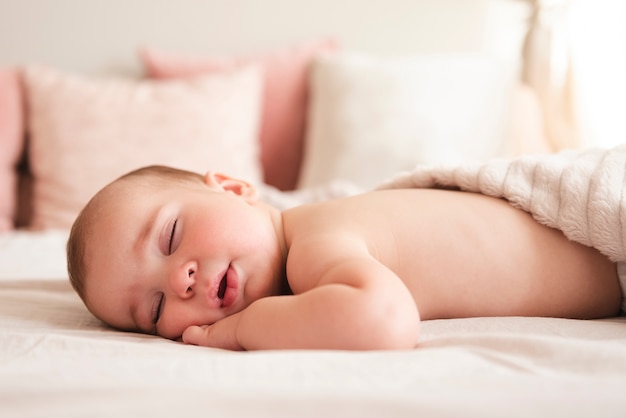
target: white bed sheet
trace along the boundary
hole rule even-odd
[[[43,233],[22,232],[0,236],[0,417],[162,416],[297,417],[346,416],[370,417],[461,416],[467,417],[564,416],[626,417],[626,318],[595,321],[531,318],[479,318],[423,322],[422,341],[415,350],[391,352],[279,351],[239,353],[189,346],[155,337],[114,331],[103,326],[86,311],[66,280],[64,256],[65,232],[55,231]]]

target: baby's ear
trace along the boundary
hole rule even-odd
[[[204,181],[207,185],[242,197],[246,200],[250,202],[258,200],[258,191],[253,185],[246,181],[234,178],[224,174],[210,171],[208,171],[204,177]]]

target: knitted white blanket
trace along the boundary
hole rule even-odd
[[[455,166],[419,167],[412,172],[402,173],[377,188],[452,188],[505,198],[515,206],[531,213],[536,220],[548,226],[560,229],[569,239],[594,247],[606,255],[613,261],[626,261],[625,237],[626,229],[626,203],[624,193],[626,170],[626,144],[612,149],[593,149],[581,151],[567,151],[556,154],[527,156],[511,159],[501,159],[488,162]]]

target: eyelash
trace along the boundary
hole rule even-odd
[[[169,239],[168,244],[168,249],[167,254],[170,255],[172,254],[172,246],[175,232],[177,224],[177,218],[174,222],[171,230]]]
[[[164,295],[161,293],[158,299],[157,298],[158,302],[154,304],[153,309],[152,316],[152,320],[153,324],[156,324],[160,318],[161,312],[163,305],[164,299]]]

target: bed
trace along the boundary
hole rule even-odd
[[[134,0],[86,5],[77,0],[58,0],[52,4],[23,0],[0,3],[0,360],[0,415],[9,417],[162,416],[294,417],[535,416],[623,417],[626,412],[626,317],[587,321],[550,318],[475,318],[425,321],[416,349],[393,352],[292,351],[234,352],[190,346],[160,338],[111,330],[90,315],[68,282],[64,258],[68,228],[79,209],[94,191],[126,170],[145,164],[162,163],[203,172],[211,166],[245,178],[256,183],[265,199],[282,208],[366,191],[401,171],[429,164],[451,165],[528,155],[547,155],[566,147],[581,147],[579,140],[568,143],[559,135],[568,130],[553,94],[556,88],[537,83],[537,74],[554,75],[545,54],[555,37],[551,31],[560,2],[509,0],[440,0],[344,2],[229,1],[157,3]],[[28,25],[33,32],[16,41],[15,35]]]

